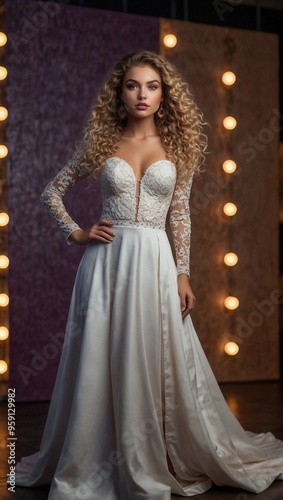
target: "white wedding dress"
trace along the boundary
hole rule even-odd
[[[177,273],[189,273],[190,216],[189,211],[189,198],[191,183],[176,179],[176,168],[169,160],[160,160],[149,166],[139,183],[130,165],[118,157],[112,157],[107,160],[101,176],[103,203],[102,218],[111,220],[116,236],[110,244],[94,241],[88,245],[80,264],[73,292],[62,355],[40,451],[24,459],[16,466],[16,485],[37,486],[51,484],[48,500],[169,500],[172,494],[188,497],[207,491],[212,484],[243,488],[251,492],[262,492],[276,479],[283,479],[283,443],[269,433],[257,435],[244,431],[227,406],[196,335],[190,316],[182,320],[177,284]],[[85,175],[75,157],[49,184],[42,195],[43,201],[67,237],[78,227],[66,211],[61,196]],[[177,261],[177,269],[165,229],[166,218],[168,211]]]

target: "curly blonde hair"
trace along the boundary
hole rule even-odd
[[[125,56],[115,65],[105,82],[91,110],[91,114],[84,132],[84,137],[81,145],[82,149],[80,161],[81,167],[92,173],[94,178],[99,177],[107,158],[111,157],[118,148],[118,144],[126,124],[127,118],[120,118],[118,112],[121,105],[121,95],[124,76],[129,69],[135,66],[149,65],[160,75],[162,83],[164,116],[160,118],[156,112],[155,117],[155,122],[168,158],[176,166],[178,175],[181,177],[186,174],[189,176],[199,171],[204,159],[207,142],[203,130],[204,124],[202,114],[196,105],[187,83],[185,83],[175,67],[161,55],[147,51],[138,51]]]

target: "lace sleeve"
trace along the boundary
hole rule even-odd
[[[191,227],[191,223],[189,201],[193,177],[192,175],[189,180],[185,179],[181,179],[177,180],[169,211],[169,216],[170,226],[172,234],[177,263],[177,271],[178,275],[182,273],[186,274],[190,277],[190,247]]]
[[[77,223],[75,223],[68,213],[62,200],[63,197],[68,190],[78,182],[90,174],[80,166],[81,150],[76,150],[71,159],[67,163],[65,167],[50,181],[41,194],[41,201],[45,207],[49,210],[50,214],[62,231],[66,239],[69,244],[68,238],[73,231],[77,229],[81,229]]]

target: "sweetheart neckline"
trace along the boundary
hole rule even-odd
[[[129,169],[132,173],[133,177],[135,178],[136,182],[140,182],[144,178],[146,174],[151,168],[152,167],[161,162],[165,162],[169,163],[173,166],[175,167],[174,163],[167,159],[161,159],[154,162],[147,167],[144,172],[140,179],[137,179],[133,169],[129,163],[125,160],[124,159],[117,156],[112,156],[108,158],[107,159],[106,161],[113,159],[118,159],[122,161]]]

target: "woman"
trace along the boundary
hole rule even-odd
[[[195,301],[189,281],[190,216],[188,203],[193,174],[199,171],[206,145],[202,130],[202,118],[186,85],[171,64],[159,55],[149,52],[137,52],[124,57],[114,68],[101,91],[93,108],[83,142],[72,160],[49,184],[41,198],[70,242],[88,245],[80,264],[73,293],[62,356],[40,451],[17,465],[17,484],[27,486],[51,485],[49,499],[124,500],[148,499],[169,500],[172,493],[186,497],[197,495],[209,489],[213,483],[243,488],[253,492],[263,491],[276,479],[283,479],[283,444],[271,435],[252,435],[244,431],[227,406],[201,348],[189,316]],[[84,231],[73,221],[63,205],[62,197],[71,186],[89,174],[101,180],[103,202],[102,219]],[[165,231],[167,213],[170,221],[177,267]]]

